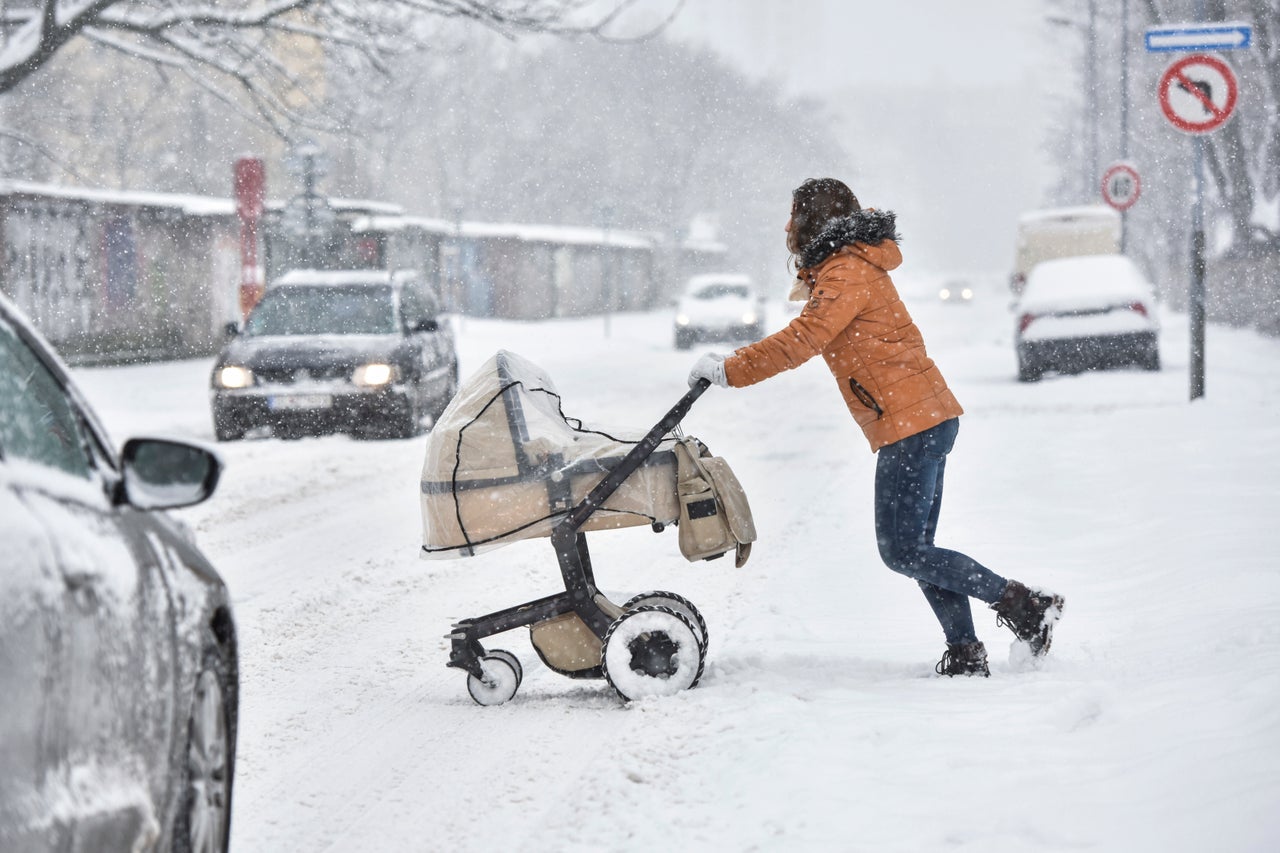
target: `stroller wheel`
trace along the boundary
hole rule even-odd
[[[483,706],[500,705],[510,700],[515,694],[522,679],[522,670],[518,661],[512,653],[501,650],[493,650],[481,657],[480,662],[484,675],[483,679],[468,674],[467,688],[469,693],[475,702]]]
[[[702,674],[705,658],[695,626],[687,616],[668,607],[652,605],[643,605],[629,609],[613,622],[603,640],[602,669],[608,682],[624,700],[670,695],[695,686]]]
[[[504,649],[492,649],[487,652],[488,656],[498,657],[508,662],[516,673],[517,685],[523,681],[523,671],[521,663],[516,655]]]
[[[628,610],[634,607],[652,605],[666,607],[686,616],[696,629],[699,645],[704,656],[708,647],[709,637],[706,623],[700,612],[690,601],[675,593],[663,591],[651,591],[636,595],[622,605],[624,610]]]

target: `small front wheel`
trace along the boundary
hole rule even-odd
[[[696,685],[703,671],[705,656],[695,627],[688,617],[668,607],[644,605],[626,611],[612,623],[604,638],[601,658],[603,673],[614,690],[625,700],[671,695]]]
[[[467,684],[469,694],[477,704],[484,706],[500,705],[514,697],[522,679],[522,668],[514,655],[504,650],[492,650],[479,659],[483,674],[483,679],[469,673]]]

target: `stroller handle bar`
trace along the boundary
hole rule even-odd
[[[667,413],[586,496],[581,503],[575,506],[559,524],[559,528],[576,531],[617,489],[623,481],[638,469],[647,457],[651,455],[665,436],[676,428],[690,410],[693,404],[711,385],[708,379],[698,379],[694,384]]]

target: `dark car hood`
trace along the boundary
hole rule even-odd
[[[257,370],[267,368],[305,368],[350,367],[370,361],[386,361],[393,358],[404,341],[401,337],[393,335],[333,335],[324,337],[300,336],[241,336],[228,343],[218,357],[217,365],[234,364]]]

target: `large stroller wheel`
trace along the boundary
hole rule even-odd
[[[602,656],[602,669],[608,682],[624,700],[671,695],[696,685],[702,673],[705,659],[695,626],[687,616],[668,607],[644,605],[627,610],[612,623],[603,641]]]
[[[675,593],[664,591],[652,591],[635,595],[622,606],[624,611],[635,607],[652,605],[666,607],[686,616],[694,626],[697,632],[699,645],[704,657],[709,643],[709,637],[706,623],[700,612],[690,601]]]
[[[475,702],[483,706],[499,705],[508,701],[515,695],[522,679],[522,668],[518,660],[512,653],[500,649],[490,651],[479,659],[485,677],[481,678],[469,674],[467,683],[468,691]]]

